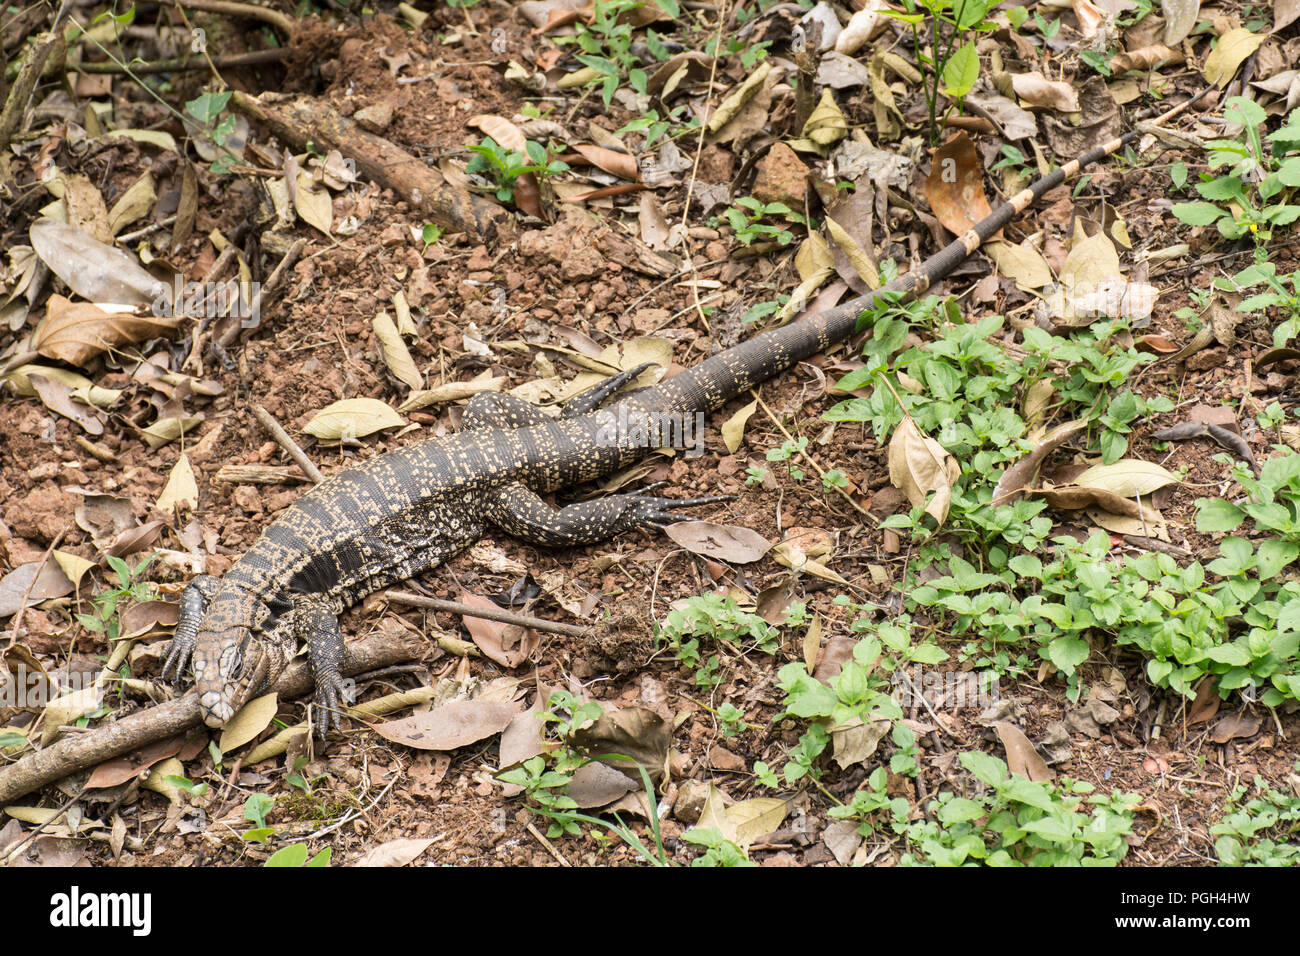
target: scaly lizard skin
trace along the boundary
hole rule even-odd
[[[746,390],[852,335],[859,316],[890,292],[903,299],[924,292],[1041,195],[1134,137],[1132,132],[1074,160],[1025,189],[919,267],[876,292],[729,348],[687,371],[602,408],[602,403],[645,368],[620,374],[572,400],[558,420],[521,401],[499,393],[483,392],[469,401],[461,433],[394,450],[331,477],[296,501],[220,581],[204,575],[189,584],[162,674],[191,660],[206,724],[221,727],[248,700],[270,686],[295,653],[299,638],[307,644],[316,682],[316,731],[321,737],[336,719],[343,687],[339,669],[346,653],[337,618],[342,609],[369,593],[443,563],[493,527],[540,546],[571,546],[597,542],[629,529],[681,520],[674,509],[715,503],[723,498],[672,499],[631,492],[552,509],[537,494],[594,479],[623,467],[648,452],[635,432],[661,415],[714,410]]]

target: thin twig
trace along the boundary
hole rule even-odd
[[[296,263],[306,245],[305,239],[296,239],[269,277],[258,287],[248,308],[248,316],[259,317],[264,295],[275,290],[281,282],[286,270]],[[242,321],[235,323],[220,336],[217,343],[223,350],[229,348],[245,327]]]
[[[75,64],[75,71],[87,74],[121,74],[129,71],[141,75],[208,69],[209,61],[206,56],[189,56],[142,63],[123,64],[113,61],[107,61]],[[274,48],[237,54],[220,55],[210,59],[216,69],[231,69],[239,67],[275,63],[283,59],[288,53],[287,48]]]
[[[290,437],[273,417],[261,405],[253,405],[253,411],[258,420],[273,438],[286,452],[312,481],[318,484],[324,481],[325,477],[306,455],[298,444]]]
[[[562,867],[571,867],[570,863],[558,850],[532,823],[527,823],[526,829],[550,854]]]
[[[393,603],[435,610],[504,623],[580,638],[591,637],[591,629],[552,621],[501,609],[488,609],[457,602],[431,598],[408,592],[389,590],[384,596]]]
[[[267,22],[280,29],[286,37],[294,33],[294,22],[287,16],[279,11],[256,5],[226,0],[175,0],[177,6],[187,9],[222,14]]]
[[[128,243],[143,238],[173,224],[177,218],[175,213],[160,221],[150,224],[132,232],[121,234],[115,238],[115,242]]]

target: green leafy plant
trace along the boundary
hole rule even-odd
[[[246,799],[243,811],[243,817],[254,824],[253,828],[245,831],[241,836],[244,841],[256,843],[266,843],[274,833],[274,828],[267,825],[266,818],[274,806],[275,798],[265,794],[252,794]]]
[[[268,868],[275,867],[297,868],[301,867],[318,868],[328,867],[332,854],[332,848],[326,846],[308,861],[308,847],[302,843],[288,845],[278,850],[263,865]]]
[[[803,662],[789,662],[778,671],[778,686],[785,692],[784,709],[775,720],[795,717],[812,722],[792,751],[782,773],[789,784],[808,776],[816,781],[822,774],[819,759],[831,743],[833,731],[847,726],[901,718],[902,712],[889,694],[888,675],[901,660],[888,652],[900,650],[899,643],[912,647],[907,629],[882,624],[875,635],[858,641],[849,660],[828,684],[812,677]],[[940,661],[947,655],[932,645]]]
[[[732,841],[726,839],[721,831],[715,827],[702,828],[696,827],[684,832],[681,837],[684,842],[704,847],[706,851],[692,861],[692,867],[752,867],[758,865],[749,860],[744,850]]]
[[[142,579],[154,556],[149,556],[141,560],[135,567],[131,567],[120,557],[109,555],[106,560],[118,583],[117,587],[101,592],[93,601],[94,614],[76,613],[76,618],[82,626],[93,632],[104,634],[109,642],[116,640],[121,632],[120,613],[127,603],[138,603],[155,598],[154,584]]]
[[[1300,582],[1284,579],[1282,572],[1300,553],[1298,545],[1274,540],[1260,541],[1257,547],[1242,538],[1225,538],[1217,560],[1180,567],[1168,554],[1154,553],[1108,560],[1109,537],[1101,531],[1082,543],[1069,536],[1054,538],[1055,556],[1046,562],[1031,553],[1013,556],[1006,569],[993,573],[979,571],[958,556],[948,558],[949,573],[911,589],[904,604],[909,611],[922,606],[941,613],[934,624],[955,636],[972,638],[958,657],[995,670],[1025,670],[1028,661],[1010,656],[1032,650],[1069,680],[1068,695],[1076,700],[1081,691],[1077,670],[1091,654],[1092,641],[1104,640],[1135,649],[1145,658],[1149,680],[1191,698],[1200,679],[1212,675],[1222,698],[1239,689],[1272,707],[1300,693],[1300,605],[1290,606],[1300,592]]]
[[[1246,292],[1263,286],[1262,290],[1246,296],[1236,307],[1239,312],[1252,312],[1269,308],[1279,308],[1282,312],[1282,320],[1274,327],[1273,342],[1275,348],[1281,348],[1300,333],[1300,269],[1290,274],[1279,274],[1275,263],[1268,261],[1266,249],[1256,248],[1256,263],[1241,270],[1231,277],[1217,277],[1212,284],[1217,288],[1232,292]]]
[[[717,686],[720,661],[716,654],[705,655],[701,648],[701,641],[724,642],[771,653],[776,649],[780,630],[756,614],[741,610],[732,596],[711,592],[707,594],[686,599],[680,607],[674,608],[656,629],[656,645],[665,644],[671,653],[686,666],[697,668],[696,683],[704,687]]]
[[[422,227],[421,236],[423,247],[422,253],[427,251],[430,246],[438,242],[446,232],[445,228],[434,224],[426,224]]]
[[[1246,97],[1232,97],[1225,104],[1224,117],[1228,123],[1243,125],[1243,139],[1220,139],[1207,142],[1209,170],[1223,170],[1217,176],[1210,173],[1202,174],[1196,188],[1203,201],[1175,204],[1171,210],[1179,220],[1191,225],[1206,226],[1213,224],[1224,237],[1235,240],[1251,233],[1259,243],[1269,240],[1274,226],[1288,225],[1300,217],[1300,206],[1286,202],[1282,196],[1285,189],[1300,185],[1300,155],[1291,155],[1300,149],[1300,111],[1293,111],[1286,125],[1266,138],[1270,148],[1266,150],[1261,132],[1267,119],[1264,109]]]
[[[614,754],[601,756],[605,760],[619,760],[634,763],[642,781],[650,808],[649,825],[653,849],[649,848],[616,813],[613,822],[581,812],[576,802],[566,792],[575,771],[590,761],[569,747],[568,738],[571,732],[601,714],[603,709],[595,701],[581,706],[569,692],[558,692],[549,699],[547,710],[539,716],[557,737],[548,756],[539,755],[525,761],[518,767],[500,772],[497,776],[501,781],[522,787],[528,802],[537,813],[549,820],[548,837],[576,836],[582,833],[582,824],[601,828],[633,849],[645,862],[655,866],[671,866],[663,841],[654,786],[647,771],[629,757]]]
[[[805,435],[795,439],[787,439],[777,448],[770,449],[766,454],[766,460],[770,462],[786,462],[790,477],[796,482],[804,480],[804,472],[792,461],[797,461],[801,453],[806,450],[809,440]]]
[[[224,112],[233,93],[226,91],[218,93],[206,92],[185,104],[185,112],[199,125],[200,135],[205,136],[222,149],[210,168],[218,175],[229,173],[231,164],[238,161],[239,157],[224,148],[236,126],[235,115]]]
[[[953,101],[944,114],[957,106],[976,84],[980,67],[975,38],[977,32],[994,29],[986,17],[995,0],[903,0],[904,13],[883,9],[881,13],[901,20],[910,26],[915,57],[922,70],[922,87],[928,109],[931,143],[938,144],[941,133],[939,102],[941,94]]]
[[[722,215],[734,231],[736,240],[747,247],[757,240],[774,241],[781,245],[786,245],[793,241],[794,235],[787,227],[762,221],[779,216],[790,223],[806,224],[806,219],[781,202],[764,203],[752,197],[739,197],[734,205]]]
[[[1210,827],[1210,834],[1216,837],[1215,850],[1221,866],[1300,866],[1300,797],[1276,791],[1257,775],[1252,790],[1259,795],[1247,801],[1248,788],[1244,785],[1238,785],[1228,797],[1219,823]],[[1295,769],[1300,773],[1300,762]]]
[[[1290,550],[1300,544],[1300,453],[1280,444],[1276,448],[1279,454],[1265,460],[1257,479],[1251,470],[1223,455],[1215,456],[1215,460],[1232,466],[1232,475],[1247,493],[1247,500],[1240,505],[1221,499],[1197,499],[1197,530],[1204,532],[1227,532],[1236,530],[1248,518],[1252,519],[1257,530],[1271,532],[1276,535],[1273,545],[1287,545]]]
[[[1094,794],[1092,784],[1063,778],[1060,786],[1010,774],[1003,760],[977,751],[960,754],[961,765],[989,789],[986,793],[967,798],[946,791],[928,805],[928,818],[908,826],[907,839],[912,850],[901,858],[903,865],[961,866],[978,863],[997,866],[1115,866],[1125,857],[1139,795],[1114,793],[1109,796]]]
[[[581,52],[575,54],[576,59],[592,72],[591,85],[599,85],[604,105],[608,108],[615,92],[625,79],[637,94],[645,95],[647,87],[647,74],[641,66],[642,58],[633,48],[633,27],[627,14],[643,5],[641,0],[595,0],[590,20],[577,22],[574,37],[557,37],[555,42],[575,44]],[[668,60],[668,51],[653,31],[648,31],[645,47],[657,60]],[[681,12],[676,0],[657,0],[659,7],[674,18]]]
[[[568,165],[559,160],[551,159],[546,148],[532,141],[526,142],[526,154],[506,149],[490,137],[485,137],[481,143],[468,149],[475,154],[466,165],[466,173],[484,175],[496,185],[496,197],[504,202],[513,201],[516,182],[521,175],[533,174],[539,181],[569,169]]]

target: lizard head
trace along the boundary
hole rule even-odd
[[[223,588],[214,595],[197,634],[192,664],[203,720],[208,727],[219,728],[264,687],[274,682],[284,664],[254,632],[257,608],[257,601],[245,592]]]

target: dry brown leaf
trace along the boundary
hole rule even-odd
[[[1151,71],[1169,63],[1178,62],[1183,58],[1181,54],[1162,44],[1155,44],[1116,55],[1110,59],[1109,66],[1112,72],[1121,74],[1130,71]]]
[[[505,729],[520,709],[517,704],[475,700],[464,700],[450,703],[428,712],[416,714],[398,720],[372,724],[373,729],[389,741],[417,749],[443,751],[456,749],[489,737]]]
[[[965,131],[959,131],[932,153],[932,170],[925,183],[925,194],[932,211],[941,224],[955,235],[962,235],[978,221],[992,213],[983,187],[982,168],[974,144]]]
[[[466,382],[447,382],[429,389],[413,390],[399,407],[398,411],[403,413],[433,404],[465,400],[482,391],[499,391],[509,379],[503,377],[493,378],[493,370],[489,368],[473,379]]]
[[[1065,81],[1050,81],[1041,72],[1035,71],[1029,73],[1012,75],[1011,80],[1013,90],[1020,99],[1034,107],[1047,108],[1064,113],[1078,112],[1079,108],[1078,96],[1073,86]]]
[[[94,239],[75,227],[55,220],[43,218],[33,223],[29,231],[32,248],[42,261],[80,297],[94,302],[120,304],[132,306],[153,306],[161,288],[166,295],[166,287],[142,267],[134,256]]]
[[[224,755],[251,741],[270,725],[278,709],[278,698],[276,693],[269,693],[250,700],[223,726],[218,747]]]
[[[72,593],[74,586],[55,561],[45,561],[43,567],[39,561],[21,565],[0,578],[0,619],[12,615],[21,607],[24,594],[28,594],[28,606],[52,598],[61,597]]]
[[[1229,714],[1221,718],[1210,731],[1209,737],[1214,743],[1224,744],[1234,739],[1251,737],[1258,733],[1261,722],[1261,718],[1242,714]]]
[[[183,452],[171,470],[166,484],[156,503],[158,510],[169,515],[173,509],[185,506],[192,511],[198,508],[199,492],[195,475],[187,457]]]
[[[185,735],[178,735],[162,741],[155,742],[125,755],[104,762],[95,767],[85,785],[86,789],[98,789],[116,786],[134,779],[155,764],[180,752],[185,742]]]
[[[400,867],[410,865],[436,841],[431,838],[397,838],[372,847],[349,866],[354,867]]]
[[[540,644],[540,639],[536,631],[509,624],[465,615],[462,620],[475,643],[486,656],[504,667],[513,668],[518,666],[530,657]],[[462,592],[459,599],[462,603],[490,610],[501,610],[497,604],[484,596]]]
[[[379,400],[367,398],[355,398],[333,403],[318,412],[302,430],[306,433],[323,440],[334,440],[363,437],[385,429],[402,426],[406,423],[397,412]]]
[[[950,507],[953,483],[960,477],[960,467],[956,461],[937,441],[922,434],[910,416],[905,416],[891,437],[888,448],[889,477],[892,484],[904,492],[913,507],[924,506],[931,492],[935,494],[925,509],[941,526],[945,522]]]
[[[1051,780],[1054,776],[1043,759],[1023,732],[1013,724],[1005,721],[999,721],[993,724],[1006,750],[1008,768],[1010,772],[1027,778],[1032,781],[1039,782]]]
[[[1222,89],[1230,82],[1245,59],[1257,50],[1266,37],[1261,34],[1256,34],[1243,27],[1234,27],[1220,36],[1214,49],[1207,58],[1203,70],[1206,81]]]
[[[379,341],[383,361],[391,373],[413,391],[421,389],[424,383],[423,379],[396,325],[386,311],[378,312],[372,322],[374,332]]]
[[[641,781],[638,765],[645,769],[653,782],[659,781],[666,773],[672,738],[672,725],[657,713],[642,707],[626,707],[604,713],[589,724],[572,732],[568,741],[581,754],[604,763],[628,777],[639,787]],[[616,759],[612,754],[631,759]]]
[[[153,177],[147,172],[139,177],[117,200],[108,214],[109,229],[112,235],[119,233],[127,226],[143,218],[149,213],[157,199]]]
[[[1015,500],[1019,492],[1032,482],[1044,458],[1062,444],[1087,426],[1087,420],[1074,420],[1055,427],[1044,436],[1030,453],[1006,469],[995,486],[992,504],[1008,504]]]
[[[1166,24],[1162,39],[1164,43],[1170,46],[1176,46],[1189,36],[1199,17],[1200,0],[1161,0],[1161,11]],[[1281,0],[1282,4],[1292,0]]]
[[[772,547],[771,542],[751,529],[744,527],[696,520],[679,522],[665,528],[665,532],[675,543],[693,553],[736,564],[746,564],[758,560]]]
[[[721,433],[728,451],[733,454],[738,450],[743,440],[745,426],[748,420],[757,408],[757,399],[741,408],[724,423],[721,429]]]
[[[176,328],[179,319],[139,313],[125,306],[103,306],[87,302],[74,302],[54,293],[48,301],[44,318],[33,335],[32,346],[41,355],[82,366],[101,353],[117,345],[139,342],[159,335],[170,335]]]
[[[69,419],[77,424],[90,435],[98,436],[104,432],[104,419],[93,409],[73,401],[71,388],[61,382],[51,380],[42,375],[33,374],[28,377],[29,384],[47,408]]]
[[[600,146],[587,144],[580,144],[571,147],[589,163],[606,172],[632,182],[640,182],[640,171],[635,155]]]

